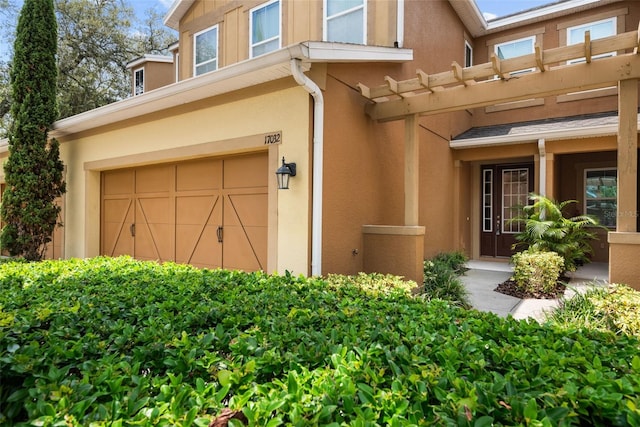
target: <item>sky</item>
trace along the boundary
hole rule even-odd
[[[476,4],[487,20],[512,14],[513,13],[541,6],[542,5],[553,3],[558,0],[480,0],[476,0]]]

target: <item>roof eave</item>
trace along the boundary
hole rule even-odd
[[[179,22],[196,0],[174,0],[174,2],[168,11],[164,18],[164,24],[169,27],[177,31],[179,28]]]
[[[185,104],[262,84],[271,81],[291,76],[290,60],[295,59],[301,60],[304,71],[309,71],[312,63],[361,62],[404,62],[413,60],[413,50],[384,47],[375,47],[337,43],[310,42],[297,44],[225,67],[213,72],[185,80],[136,96],[57,121],[53,125],[51,136],[57,138]]]

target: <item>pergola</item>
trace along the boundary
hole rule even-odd
[[[404,227],[418,227],[419,190],[418,117],[504,103],[609,87],[618,85],[618,121],[617,144],[618,180],[617,231],[609,233],[610,253],[610,281],[620,281],[640,289],[640,268],[636,267],[640,254],[640,234],[637,229],[637,188],[638,80],[640,76],[640,27],[639,30],[591,41],[588,31],[583,43],[543,50],[537,44],[533,54],[502,60],[492,54],[490,62],[465,68],[453,61],[451,70],[430,75],[418,69],[415,78],[397,81],[388,76],[384,77],[385,83],[376,87],[358,86],[362,95],[371,101],[366,107],[365,113],[376,121],[405,120],[405,167],[404,171],[405,209]],[[596,56],[612,52],[617,54],[598,58]],[[526,74],[517,71],[531,69]]]

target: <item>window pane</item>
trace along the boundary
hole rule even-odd
[[[255,57],[269,52],[278,49],[278,45],[279,43],[278,39],[272,41],[258,45],[253,47],[252,51],[252,55]]]
[[[601,21],[596,23],[592,23],[577,27],[571,28],[569,31],[569,40],[568,44],[584,43],[584,35],[586,31],[590,31],[590,36],[592,40],[615,35],[616,31],[615,30],[614,20],[609,20],[605,21]]]
[[[341,42],[359,44],[364,44],[363,35],[364,37],[363,24],[363,9],[359,9],[355,11],[332,19],[327,21],[327,41]]]
[[[529,39],[525,39],[507,43],[496,45],[496,52],[497,56],[501,59],[507,59],[528,54],[533,53],[533,38]]]
[[[327,0],[327,17],[330,17],[336,14],[364,5],[364,0]]]
[[[280,36],[279,35],[279,1],[268,5],[260,9],[254,11],[252,17],[253,21],[252,36],[252,41],[254,45],[268,39]]]
[[[206,73],[211,71],[215,71],[217,68],[217,61],[211,61],[196,67],[196,75],[198,75]]]
[[[195,60],[196,76],[206,72],[213,71],[217,68],[217,28],[213,28],[213,29],[197,35],[195,39],[196,46],[195,47]]]
[[[603,169],[601,170],[586,170],[585,175],[585,213],[596,217],[602,225],[616,227],[617,203],[617,169]]]

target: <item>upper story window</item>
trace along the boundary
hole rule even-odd
[[[617,205],[617,168],[605,168],[603,169],[585,169],[585,175],[584,212],[588,215],[598,218],[600,224],[609,227],[616,227]]]
[[[473,49],[470,44],[466,41],[465,42],[465,52],[464,67],[471,67],[473,64]]]
[[[280,0],[273,0],[263,5],[250,10],[250,52],[252,58],[281,48],[281,19]]]
[[[535,36],[532,36],[498,44],[495,45],[495,53],[499,59],[503,60],[534,53]],[[519,74],[532,71],[534,69],[525,69],[511,72],[511,75]]]
[[[144,92],[144,68],[139,68],[134,71],[134,96],[143,94]]]
[[[200,75],[218,69],[218,25],[215,26],[195,34],[194,39],[194,75]]]
[[[359,44],[366,44],[366,4],[365,0],[324,0],[324,19],[323,36],[325,41],[350,43]]]
[[[585,37],[585,33],[589,31],[591,40],[602,38],[615,35],[617,25],[615,17],[611,18],[584,24],[567,28],[567,45],[584,43]],[[594,55],[593,58],[596,58],[612,56],[616,54],[615,52],[611,52],[599,55]],[[568,63],[572,63],[585,62],[584,58],[568,61]]]

